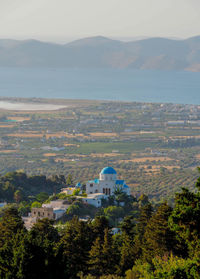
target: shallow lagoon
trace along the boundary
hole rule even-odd
[[[12,102],[4,101],[0,101],[0,109],[10,110],[25,111],[32,111],[49,110],[57,110],[63,108],[67,107],[66,106],[62,106],[50,104],[45,104],[27,103],[22,103]],[[15,120],[9,120],[10,122]]]

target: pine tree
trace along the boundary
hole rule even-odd
[[[34,225],[30,232],[25,235],[25,237],[19,240],[14,251],[14,262],[15,262],[17,278],[22,279],[27,278],[31,279],[42,278],[54,279],[57,275],[57,264],[56,257],[54,252],[54,248],[59,239],[58,231],[53,227],[52,221],[45,219],[41,219]]]
[[[188,189],[182,188],[182,192],[177,194],[175,198],[175,206],[171,215],[169,219],[169,223],[170,227],[177,235],[182,246],[184,256],[187,256],[187,252],[191,253],[192,256],[196,250],[197,252],[200,248],[200,241],[199,243],[200,235],[200,217],[199,219],[200,213],[200,191],[196,194],[189,191]],[[184,247],[183,243],[187,244],[187,251]],[[200,182],[200,177],[197,182],[197,187]]]
[[[135,230],[135,234],[134,245],[135,254],[136,258],[140,258],[142,254],[142,248],[144,239],[144,235],[147,224],[149,220],[152,216],[153,211],[151,203],[147,203],[147,204],[143,206],[140,210],[140,213],[137,222]]]
[[[108,229],[105,229],[104,234],[104,239],[103,244],[100,238],[101,237],[97,237],[90,251],[89,264],[89,269],[92,275],[97,276],[112,274],[115,272],[115,264],[116,266],[115,259],[115,253],[112,241],[112,237],[109,233]]]
[[[148,222],[148,223],[146,227],[144,235],[144,239],[142,248],[143,252],[143,259],[150,261],[156,256],[161,256],[161,257],[174,251],[175,251],[176,247],[176,241],[174,232],[171,231],[168,225],[168,219],[172,212],[172,208],[165,203],[162,203],[157,210]]]
[[[109,224],[108,219],[104,216],[97,216],[92,223],[92,228],[94,239],[97,239],[95,238],[100,237],[100,238],[102,242],[104,238],[104,235],[105,229],[109,229]]]
[[[22,230],[25,230],[24,224],[22,219],[18,212],[17,208],[13,206],[12,206],[5,209],[2,219],[0,223],[0,247],[3,246],[4,243],[9,240],[18,232]]]
[[[134,217],[132,216],[128,216],[124,217],[124,219],[121,225],[122,232],[129,236],[133,239],[133,238],[135,235],[135,224]]]
[[[68,224],[66,230],[65,230],[57,247],[57,254],[60,259],[60,268],[64,270],[63,275],[64,273],[64,278],[70,277],[75,278],[81,270],[85,275],[88,270],[87,264],[89,257],[89,252],[91,248],[92,244],[93,237],[92,236],[92,232],[90,227],[87,223],[79,221],[78,218],[73,218]]]
[[[115,264],[116,266],[115,259],[115,254],[116,254],[114,249],[113,244],[112,238],[108,230],[109,229],[105,229],[104,234],[104,241],[102,247],[102,265],[104,269],[104,273],[102,273],[106,275],[109,274],[113,274],[115,271]]]
[[[122,241],[121,254],[120,261],[118,269],[118,273],[122,275],[124,275],[125,271],[131,268],[132,268],[133,265],[135,260],[135,245],[134,241],[135,233],[135,224],[134,219],[132,216],[128,216],[126,217],[125,217],[123,222],[121,226],[122,230]]]
[[[67,186],[71,186],[73,183],[72,176],[70,173],[67,177],[66,184]]]
[[[3,243],[0,247],[0,278],[5,279],[3,278],[9,279],[17,278],[15,277],[18,272],[19,268],[18,262],[16,260],[16,254],[18,253],[21,241],[25,236],[27,234],[26,230],[22,229],[23,230],[17,230],[17,232],[13,234],[12,234],[5,238]]]
[[[120,261],[118,269],[118,272],[120,275],[124,275],[125,271],[132,268],[134,264],[136,258],[135,253],[134,241],[133,240],[130,236],[126,235],[124,235],[123,240],[123,242],[121,250],[121,254]]]
[[[89,270],[92,275],[97,276],[101,276],[103,274],[104,270],[102,264],[103,259],[102,252],[102,243],[100,237],[97,237],[90,251],[89,255],[89,259],[88,263],[89,265]]]

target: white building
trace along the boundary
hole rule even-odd
[[[75,189],[75,187],[65,187],[67,188],[62,188],[61,193],[63,193],[67,195],[72,195]]]
[[[74,188],[74,186],[62,188],[61,191],[61,193],[65,193],[67,195],[73,195],[74,191],[79,189],[80,191],[80,195],[82,192],[81,188],[82,190],[82,185],[79,181]]]
[[[102,203],[102,199],[107,199],[107,196],[105,194],[99,193],[95,193],[97,194],[88,194],[87,197],[77,196],[77,199],[79,199],[88,204],[92,205],[96,207],[101,207]]]
[[[110,167],[106,167],[100,172],[99,177],[99,179],[95,179],[87,182],[86,185],[86,192],[88,195],[100,193],[104,194],[106,196],[114,195],[114,194],[116,190],[120,190],[127,194],[128,195],[130,195],[130,189],[126,184],[124,180],[118,180],[117,177],[117,173],[114,168]]]

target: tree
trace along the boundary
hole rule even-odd
[[[28,216],[28,214],[30,211],[30,203],[26,202],[27,201],[23,201],[19,204],[18,211],[21,216]]]
[[[93,236],[96,238],[98,238],[98,236],[103,243],[104,236],[104,233],[105,229],[109,229],[110,228],[109,225],[108,219],[104,216],[96,216],[94,220],[91,225],[93,233]],[[94,238],[93,240],[95,240]]]
[[[89,269],[91,274],[97,276],[105,275],[114,273],[115,271],[115,266],[116,262],[114,261],[115,257],[115,252],[113,246],[111,235],[109,234],[108,229],[105,229],[104,234],[104,239],[103,244],[100,238],[98,236],[94,242],[89,254]]]
[[[65,184],[66,184],[66,181],[65,176],[61,174],[60,176],[59,174],[59,179],[60,183]]]
[[[142,250],[144,238],[144,235],[147,224],[152,216],[153,211],[151,203],[147,203],[147,204],[140,208],[140,211],[135,230],[135,234],[134,245],[136,258],[139,258],[142,254]]]
[[[161,256],[161,257],[172,252],[176,252],[176,240],[174,232],[169,228],[168,223],[168,219],[172,212],[172,208],[165,202],[166,203],[161,204],[157,210],[148,222],[147,225],[145,229],[143,245],[142,249],[143,254],[143,258],[147,261],[151,261],[155,256]]]
[[[118,269],[118,273],[122,275],[124,275],[125,271],[131,268],[132,268],[133,264],[134,264],[136,255],[135,250],[134,235],[135,237],[135,224],[134,220],[132,216],[128,216],[126,217],[125,217],[121,226],[122,230],[122,243],[121,252],[120,261]]]
[[[122,224],[121,225],[122,232],[127,235],[133,239],[135,235],[135,222],[133,216],[126,216],[123,220]]]
[[[67,210],[67,214],[74,216],[78,216],[80,213],[80,207],[78,205],[74,204],[72,204],[72,206],[71,204]]]
[[[14,194],[14,199],[16,202],[17,203],[18,203],[22,200],[23,196],[21,191],[20,190],[16,190]]]
[[[88,270],[87,264],[89,256],[89,251],[91,247],[92,243],[92,232],[90,226],[86,222],[82,222],[78,220],[75,216],[71,221],[67,223],[67,226],[59,243],[57,247],[57,254],[60,259],[59,263],[60,269],[64,270],[63,275],[64,277],[59,278],[75,278],[81,270],[86,275]]]
[[[12,201],[13,199],[13,194],[15,190],[15,188],[13,184],[9,181],[5,181],[3,184],[3,185],[2,189],[4,194],[4,198],[8,201]]]
[[[89,260],[88,262],[89,266],[89,270],[92,275],[99,276],[103,274],[104,270],[103,271],[102,260],[102,243],[100,237],[97,237],[93,244],[93,245],[89,253]]]
[[[200,245],[199,241],[200,237],[200,218],[199,220],[200,212],[200,194],[199,192],[196,194],[189,191],[188,189],[182,188],[182,192],[176,194],[175,201],[175,206],[171,215],[169,218],[169,223],[170,227],[177,235],[181,243],[186,243],[189,252],[193,255],[194,251],[200,249]],[[198,178],[197,185],[200,183]],[[185,256],[187,255],[187,251],[185,251]]]
[[[10,206],[5,209],[2,219],[0,223],[0,246],[4,246],[2,245],[6,242],[5,241],[9,240],[18,232],[22,230],[25,230],[23,221],[21,217],[18,212],[17,208],[13,206]]]
[[[46,219],[42,219],[37,221],[37,222],[32,228],[19,243],[17,248],[14,253],[14,261],[17,266],[15,275],[20,279],[28,278],[32,279],[41,278],[47,278],[52,279],[57,277],[57,266],[58,262],[54,250],[56,245],[59,239],[58,231],[53,227],[53,221]]]
[[[67,178],[66,183],[67,186],[71,186],[73,183],[72,176],[70,173]]]
[[[31,204],[31,208],[38,208],[42,207],[42,204],[40,202],[36,201],[35,201]]]
[[[132,279],[141,278],[150,279],[154,278],[159,279],[194,279],[199,278],[200,274],[199,269],[199,264],[197,260],[188,259],[184,259],[176,257],[176,256],[171,255],[168,257],[162,257],[164,258],[159,257],[153,258],[151,266],[149,263],[142,261],[137,261],[132,270],[128,270],[126,273],[126,279]]]
[[[104,209],[104,214],[108,217],[110,222],[111,222],[112,225],[116,225],[117,222],[120,217],[121,219],[124,215],[124,209],[122,207],[116,206],[110,206]]]
[[[46,201],[49,197],[49,196],[46,192],[42,192],[36,195],[36,200],[40,203],[42,203]]]
[[[149,204],[148,196],[144,194],[143,194],[139,197],[138,201],[139,203],[139,207],[142,207],[148,204]]]
[[[80,189],[74,189],[73,194],[71,195],[78,196],[80,192]]]
[[[15,248],[18,244],[19,241],[18,236],[24,235],[26,231],[24,227],[22,219],[21,219],[16,208],[12,206],[5,209],[2,219],[0,223],[0,278],[12,279],[15,273],[15,270],[16,266],[14,261],[13,260]]]
[[[113,274],[114,273],[116,268],[115,255],[115,250],[114,250],[112,238],[109,232],[108,227],[104,232],[104,241],[102,247],[102,253],[103,257],[102,261],[102,265],[104,269],[103,275]]]

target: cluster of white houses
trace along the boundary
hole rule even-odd
[[[99,175],[99,179],[90,180],[86,184],[86,192],[87,196],[73,196],[77,199],[81,199],[84,203],[90,204],[96,207],[101,207],[103,199],[108,199],[109,196],[114,195],[116,190],[120,190],[130,196],[130,188],[126,184],[124,180],[117,180],[117,173],[114,168],[110,167],[106,167],[102,169]],[[67,209],[70,205],[66,200],[56,200],[49,203],[42,205],[42,208],[33,208],[29,217],[25,217],[24,220],[27,228],[31,227],[36,220],[42,218],[57,219],[61,217],[65,213]],[[82,187],[81,183],[77,183],[76,187],[72,187],[62,188],[62,192],[70,195],[73,194],[74,190],[80,189],[78,190],[82,191]]]

